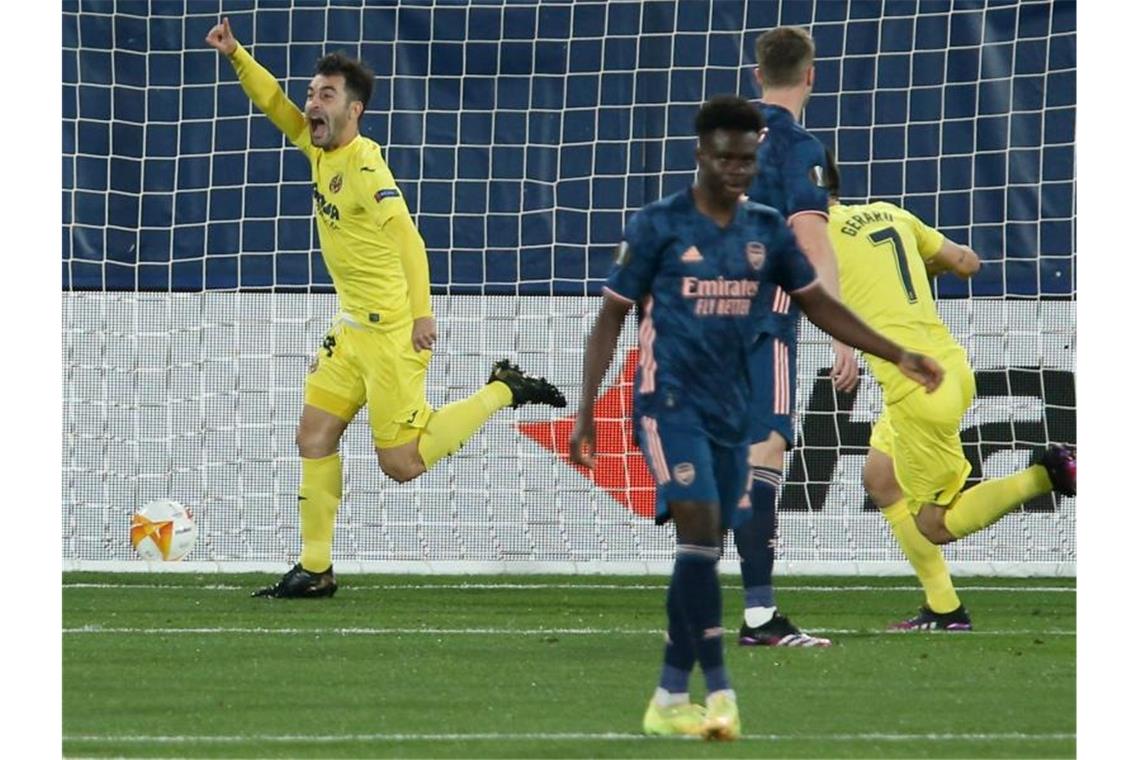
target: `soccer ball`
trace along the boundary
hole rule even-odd
[[[181,504],[171,499],[159,499],[147,503],[131,517],[130,538],[132,546],[143,559],[153,561],[172,561],[181,559],[190,552],[196,542],[197,528],[189,511]]]

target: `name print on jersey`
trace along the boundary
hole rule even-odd
[[[840,230],[842,234],[849,236],[854,237],[862,227],[872,223],[883,222],[894,222],[894,217],[890,212],[882,211],[869,212],[853,214],[843,226]]]

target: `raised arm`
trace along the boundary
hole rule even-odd
[[[612,361],[624,322],[632,303],[607,292],[586,343],[581,396],[575,427],[569,442],[570,458],[572,462],[594,469],[595,464],[594,454],[595,436],[594,408],[601,383]]]
[[[937,389],[942,380],[942,368],[930,358],[904,349],[868,326],[854,312],[832,297],[820,284],[816,283],[789,293],[811,321],[834,338],[854,347],[893,363],[907,376],[931,392]]]
[[[297,144],[306,130],[306,122],[300,109],[290,101],[271,73],[255,61],[249,53],[242,47],[233,34],[227,17],[223,17],[222,22],[214,26],[206,36],[206,43],[228,58],[237,73],[241,86],[251,100],[292,143]]]
[[[981,262],[976,252],[967,246],[956,243],[945,237],[941,246],[935,254],[929,258],[925,259],[926,269],[931,276],[936,276],[943,273],[950,272],[962,279],[969,279],[981,269]]]

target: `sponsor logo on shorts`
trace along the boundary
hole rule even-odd
[[[695,468],[693,464],[688,462],[684,462],[676,465],[673,469],[673,477],[681,486],[688,486],[692,484],[695,479]]]

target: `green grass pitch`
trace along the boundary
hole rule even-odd
[[[341,576],[339,593],[331,600],[264,600],[248,595],[271,576],[68,573],[63,578],[63,754],[72,757],[1074,757],[1076,741],[1076,593],[1073,579],[963,579],[958,589],[976,624],[973,633],[885,633],[885,625],[915,611],[922,598],[912,578],[777,578],[780,606],[804,628],[835,639],[832,649],[740,648],[732,635],[742,616],[738,577],[723,576],[728,669],[741,706],[744,737],[728,745],[640,736],[640,721],[660,668],[665,577],[437,576]],[[692,680],[694,698],[703,696],[699,671]]]

